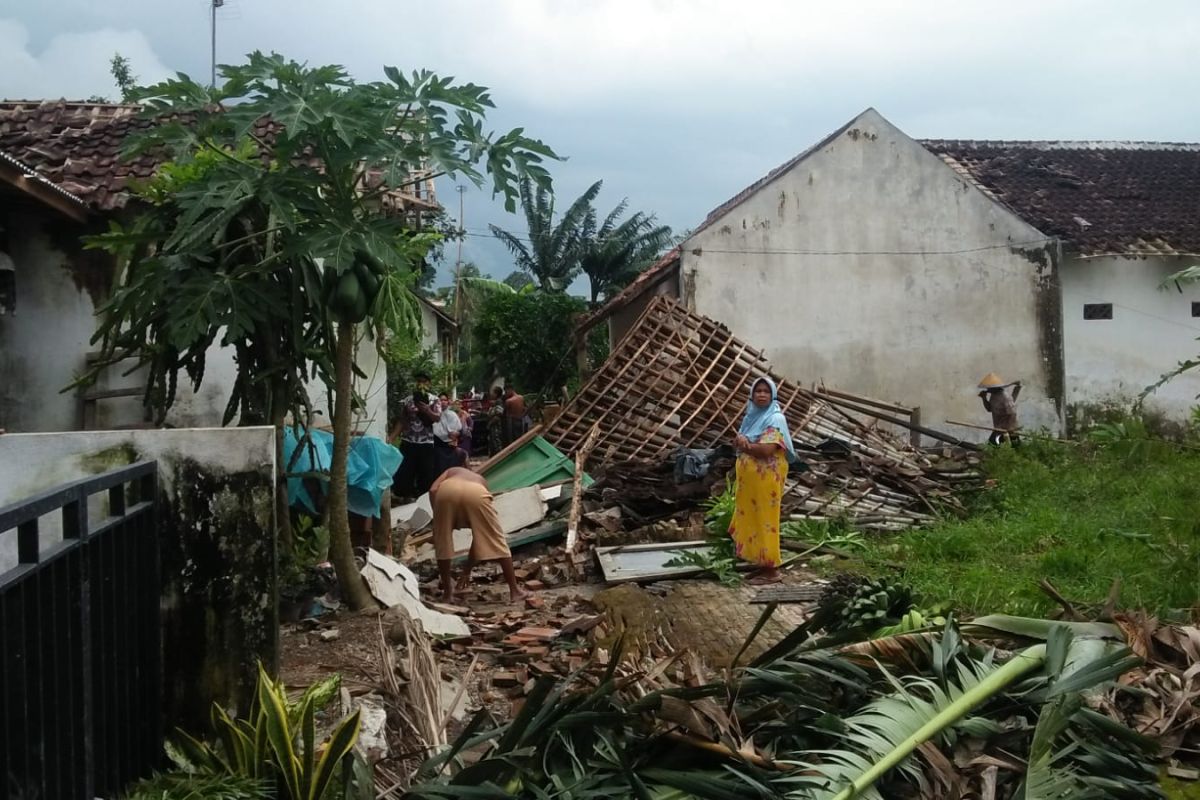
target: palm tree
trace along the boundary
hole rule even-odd
[[[623,200],[604,220],[597,229],[595,211],[590,208],[582,227],[579,264],[581,271],[589,277],[591,291],[591,305],[596,306],[602,296],[609,296],[626,285],[657,258],[666,247],[673,243],[672,232],[669,226],[658,225],[654,215],[637,212],[623,222],[618,222],[627,207],[627,200]]]
[[[517,266],[533,276],[543,291],[563,292],[579,272],[579,255],[582,227],[591,211],[591,204],[601,189],[602,181],[597,181],[576,199],[556,223],[554,219],[554,199],[550,191],[541,186],[534,187],[529,181],[523,181],[520,190],[521,207],[527,222],[528,238],[523,238],[490,224],[491,232],[505,244],[515,258]]]

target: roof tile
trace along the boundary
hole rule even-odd
[[[1003,141],[925,140],[920,143],[989,196],[1047,235],[1058,237],[1083,254],[1168,255],[1200,254],[1200,144],[1117,141]]]

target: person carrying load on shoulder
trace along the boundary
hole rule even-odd
[[[1020,442],[1016,403],[1023,384],[1019,381],[1006,383],[995,372],[990,372],[978,383],[979,396],[986,411],[991,412],[993,431],[988,440],[990,445],[997,446],[1007,441],[1017,447]],[[1012,386],[1011,398],[1005,390]]]

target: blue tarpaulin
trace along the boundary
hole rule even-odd
[[[375,437],[352,437],[347,467],[348,505],[351,512],[364,517],[379,517],[384,492],[390,491],[393,475],[402,461],[402,456],[398,449]],[[309,438],[300,449],[299,457],[293,462],[302,435],[296,427],[285,428],[284,453],[289,505],[305,507],[311,512],[316,513],[315,504],[304,483],[304,477],[318,477],[322,491],[327,491],[329,467],[332,459],[333,439],[332,433],[314,429],[309,431]]]

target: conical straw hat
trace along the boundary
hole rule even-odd
[[[979,381],[978,388],[982,389],[1003,387],[1006,384],[1000,376],[993,372],[989,372]]]

